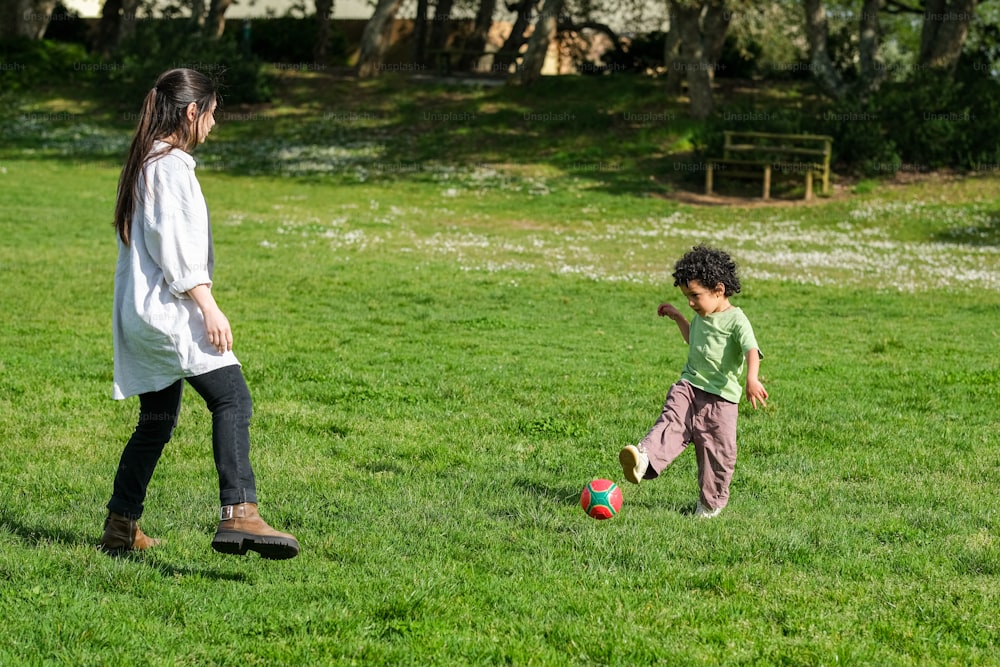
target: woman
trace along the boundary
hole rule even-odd
[[[138,425],[124,448],[116,476],[101,544],[103,550],[113,554],[150,548],[159,542],[144,535],[137,523],[143,512],[147,488],[156,465],[177,422],[185,381],[203,397],[213,417],[212,442],[220,489],[221,518],[211,546],[218,552],[243,555],[250,549],[271,560],[296,557],[300,546],[294,536],[273,530],[258,516],[255,479],[249,458],[249,425],[253,404],[238,361],[233,352],[232,328],[212,296],[213,245],[207,207],[194,171],[195,162],[188,152],[204,141],[213,127],[217,96],[212,80],[191,69],[174,69],[163,73],[146,96],[120,180],[114,218],[119,250],[115,279],[113,326],[114,342],[114,399],[139,395],[140,409]]]

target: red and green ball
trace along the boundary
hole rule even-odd
[[[610,519],[617,515],[621,508],[623,500],[621,490],[614,482],[604,479],[595,479],[587,484],[581,494],[581,506],[588,515],[599,520]]]

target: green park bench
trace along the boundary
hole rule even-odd
[[[805,200],[813,197],[813,178],[819,176],[822,180],[822,194],[829,195],[830,165],[833,138],[825,135],[796,135],[754,132],[724,131],[725,140],[722,157],[706,159],[705,176],[705,193],[710,196],[713,192],[715,172],[737,178],[763,178],[763,200],[769,200],[772,177],[779,175],[805,175]]]

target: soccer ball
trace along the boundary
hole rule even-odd
[[[581,506],[590,517],[600,520],[609,519],[617,515],[621,508],[623,500],[620,488],[612,481],[605,479],[595,479],[586,485],[581,494]]]

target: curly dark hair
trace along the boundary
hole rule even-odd
[[[737,265],[726,252],[702,244],[694,247],[681,258],[676,264],[672,275],[675,281],[674,286],[688,285],[692,280],[698,280],[705,288],[714,289],[720,282],[725,288],[725,296],[729,297],[741,291],[741,285],[737,273]]]

